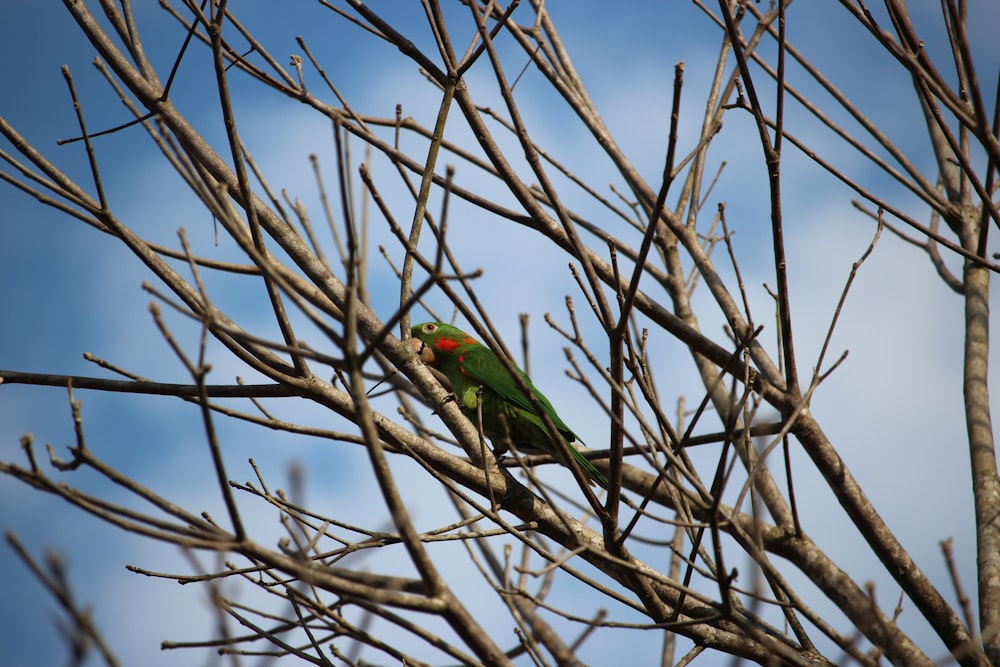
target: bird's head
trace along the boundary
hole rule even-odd
[[[426,364],[434,366],[459,349],[479,343],[467,334],[454,326],[440,322],[428,322],[415,325],[411,328],[412,339],[411,344],[419,357]]]

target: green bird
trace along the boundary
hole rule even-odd
[[[458,328],[441,322],[428,322],[412,326],[413,344],[423,362],[440,371],[448,378],[460,406],[474,424],[478,424],[481,399],[482,431],[500,449],[508,440],[521,450],[537,450],[551,455],[565,465],[563,450],[554,443],[542,418],[529,398],[519,387],[494,352]],[[587,477],[606,489],[609,485],[606,477],[571,444],[578,438],[560,418],[549,401],[533,384],[524,371],[516,369],[565,442],[567,450]]]

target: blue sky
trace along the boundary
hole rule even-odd
[[[967,591],[974,592],[975,546],[961,400],[961,300],[943,285],[921,252],[885,234],[858,276],[827,362],[849,348],[849,359],[816,395],[812,409],[886,521],[949,599],[953,599],[937,543],[952,537]],[[89,352],[151,378],[183,382],[185,374],[151,324],[143,268],[123,247],[0,183],[4,243],[0,245],[0,369],[104,376],[81,356]],[[674,63],[686,62],[681,152],[689,151],[697,135],[706,87],[719,47],[719,33],[692,5],[640,5],[587,2],[548,5],[576,66],[618,143],[651,182],[662,168]],[[201,592],[129,573],[124,565],[186,572],[181,554],[110,528],[59,502],[0,477],[0,526],[15,531],[36,556],[51,547],[66,556],[77,597],[95,607],[95,617],[125,664],[176,665],[211,659],[197,652],[158,650],[160,641],[205,639],[208,618]],[[94,53],[62,7],[43,13],[29,0],[7,0],[0,10],[0,114],[92,192],[81,144],[58,147],[54,141],[78,134],[60,66],[70,65],[92,130],[120,123],[125,115],[90,64]],[[564,295],[577,293],[563,257],[554,256],[524,230],[507,227],[455,202],[450,230],[465,267],[486,269],[477,288],[509,344],[516,341],[518,312],[532,314],[533,378],[591,445],[600,448],[608,430],[563,371],[562,340],[544,326],[544,312],[565,322]],[[790,149],[786,155],[784,191],[796,336],[804,375],[814,361],[850,267],[868,245],[874,229],[849,203],[853,196]],[[183,497],[188,509],[223,515],[196,411],[180,401],[79,392],[90,446],[113,464],[168,497]],[[363,112],[390,117],[399,101],[405,112],[430,126],[438,104],[436,94],[402,55],[308,3],[242,2],[238,14],[284,64],[302,34],[353,105]],[[892,64],[834,3],[796,3],[789,14],[789,33],[924,169],[932,168],[919,116],[897,101],[912,95]],[[304,464],[309,503],[364,523],[379,504],[360,452],[316,439],[296,438],[219,420],[232,479],[251,479],[250,456],[282,487],[289,464]],[[96,142],[111,205],[149,238],[174,245],[180,226],[201,248],[212,248],[213,223],[151,152],[136,128]],[[329,126],[292,101],[236,83],[240,131],[272,184],[307,203],[315,222],[322,218],[307,155],[317,153],[329,178],[334,166]],[[755,318],[773,330],[765,284],[775,285],[768,259],[767,195],[756,136],[748,117],[730,114],[711,159],[728,163],[708,206],[724,199]],[[3,544],[0,565],[9,580],[0,608],[0,654],[9,665],[56,664],[66,655],[51,624],[55,608]],[[0,459],[20,462],[19,438],[32,432],[40,455],[46,442],[61,450],[74,437],[64,390],[10,385],[0,389]],[[806,460],[795,454],[802,512],[821,523],[809,532],[860,581],[874,580],[887,607],[899,592],[870,558],[831,494],[816,484]],[[527,75],[517,90],[531,130],[581,175],[603,188],[609,171],[580,127],[567,123],[536,73]],[[180,71],[172,100],[218,146],[222,136],[205,50],[196,44]],[[184,34],[153,2],[136,9],[145,50],[158,66],[168,67]],[[657,349],[668,396],[700,397],[699,383],[678,341],[661,340]],[[981,81],[994,81],[1000,59],[991,36],[1000,19],[998,7],[973,6],[972,42],[978,49]],[[874,170],[790,108],[789,128],[829,152],[858,178],[875,178]],[[267,333],[268,314],[258,290],[235,285],[220,296],[246,328]],[[415,470],[403,482],[420,526],[435,525],[439,496],[427,494]],[[335,428],[315,406],[279,402],[282,415]],[[486,105],[500,106],[484,67],[467,77],[474,96]],[[899,622],[935,656],[943,651],[909,608]],[[651,633],[631,633],[629,648],[636,661],[653,654],[660,640]],[[384,292],[384,315],[390,314],[395,296],[386,266],[373,267],[373,289]],[[258,513],[262,542],[279,537],[273,511],[248,502],[247,511]],[[94,476],[78,473],[65,480],[124,501],[125,497]],[[596,637],[586,659],[605,664],[622,646]],[[927,214],[898,187],[874,182],[921,221]],[[721,339],[718,315],[697,295],[702,328]],[[213,378],[223,383],[246,371],[218,356]],[[450,572],[471,567],[463,550],[444,554]],[[198,332],[176,317],[169,322],[190,345]],[[416,13],[401,25],[420,25],[419,5],[375,7]],[[943,44],[929,27],[926,48],[938,56]],[[929,22],[937,7],[911,10]],[[448,137],[465,137],[456,116]],[[401,220],[409,220],[406,199],[397,199]],[[393,246],[388,234],[375,230],[372,239]],[[213,257],[233,256],[223,242]],[[431,299],[446,314],[449,309],[441,296]],[[470,34],[451,35],[462,48]]]

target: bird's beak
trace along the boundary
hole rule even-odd
[[[433,351],[424,341],[416,338],[410,338],[410,344],[422,362],[429,365],[433,363],[435,359]]]

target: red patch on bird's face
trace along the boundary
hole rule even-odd
[[[470,337],[466,336],[461,341],[460,339],[443,337],[437,340],[434,344],[435,350],[445,353],[450,353],[462,345],[476,344],[476,341]]]
[[[451,352],[459,346],[459,342],[457,340],[450,338],[441,338],[434,343],[435,349],[445,353]]]

